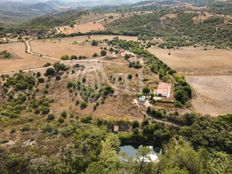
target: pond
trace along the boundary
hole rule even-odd
[[[137,155],[138,150],[139,149],[131,145],[126,145],[124,146],[120,146],[119,151],[120,153],[124,153],[129,157],[133,159],[135,159]],[[151,149],[151,151],[144,159],[140,158],[139,160],[144,160],[146,162],[150,162],[159,161],[159,153],[156,152],[152,146],[145,146]]]

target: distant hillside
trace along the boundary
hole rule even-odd
[[[120,34],[138,35],[143,38],[162,37],[165,42],[159,46],[164,47],[168,47],[168,48],[199,44],[200,43],[206,45],[213,45],[219,48],[232,48],[232,27],[231,22],[227,21],[221,16],[212,16],[207,18],[201,22],[194,22],[193,18],[199,15],[197,12],[186,12],[182,9],[170,10],[166,10],[156,11],[152,14],[140,15],[135,15],[131,17],[117,21],[108,25],[107,27],[109,31]]]
[[[219,13],[223,14],[227,14],[232,15],[232,1],[227,1],[223,2],[218,2],[211,5],[211,9],[216,12]]]
[[[70,10],[63,12],[51,14],[35,18],[31,20],[20,25],[20,28],[33,29],[46,29],[44,30],[51,28],[64,25],[71,25],[73,22],[74,21],[84,14],[88,13],[88,12],[75,9],[77,10]]]
[[[56,0],[52,0],[50,1],[42,2],[38,2],[38,3],[33,1],[31,2],[25,1],[27,2],[0,2],[0,22],[10,25],[15,24],[21,23],[33,18],[34,17],[42,16],[47,14],[52,13],[57,11],[66,10],[70,8],[70,6],[68,6],[60,1]]]

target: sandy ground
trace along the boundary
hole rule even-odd
[[[192,87],[194,91],[195,95],[194,99],[192,101],[193,110],[201,114],[208,114],[212,116],[216,116],[225,114],[232,113],[232,98],[230,94],[232,90],[232,76],[189,76],[185,78]]]
[[[230,50],[218,50],[220,49],[206,50],[206,51],[202,48],[197,48],[190,47],[186,48],[182,48],[174,50],[170,49],[150,48],[149,51],[155,55],[161,60],[173,68],[188,75],[219,75],[232,74],[232,51]],[[171,55],[167,54],[171,53]]]
[[[12,58],[6,60],[4,59],[0,59],[0,73],[2,73],[19,70],[23,70],[28,69],[41,67],[45,64],[49,62],[52,63],[54,63],[54,61],[47,59],[46,59],[31,55],[25,53],[25,47],[24,43],[20,42],[16,42],[18,43],[2,44],[0,46],[0,51],[5,50],[6,50],[12,54],[13,55]]]
[[[83,43],[87,40],[102,40],[107,39],[111,40],[116,36],[100,35],[98,36],[93,36],[87,37],[89,36],[83,36],[67,38],[62,38],[61,40],[57,39],[41,40],[36,40],[31,42],[32,51],[38,53],[49,56],[59,58],[64,55],[69,55],[69,56],[73,55],[91,57],[94,53],[98,53],[99,54],[101,50],[99,46],[92,46],[88,43]],[[125,37],[124,38],[123,36],[118,38],[129,40],[137,40],[137,37],[129,37],[125,36]],[[75,41],[78,44],[74,44]]]

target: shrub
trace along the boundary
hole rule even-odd
[[[42,110],[42,114],[45,115],[49,114],[50,110],[48,107],[43,107]]]
[[[71,58],[71,60],[77,60],[79,58],[75,55],[72,55]]]
[[[139,122],[137,121],[133,121],[132,126],[133,130],[134,129],[139,127]]]
[[[88,106],[89,105],[85,102],[81,102],[80,107],[82,109],[86,109]]]
[[[62,71],[68,70],[67,69],[67,67],[62,63],[56,63],[55,62],[54,67],[57,72]]]
[[[94,40],[92,40],[91,45],[93,46],[97,46],[98,45],[98,41]]]
[[[56,81],[57,81],[61,80],[61,76],[59,75],[56,76]]]
[[[87,124],[91,124],[92,122],[92,117],[89,116],[89,117],[82,118],[81,121],[83,123]]]
[[[39,108],[35,109],[35,113],[34,111],[35,114],[40,114],[40,109]]]
[[[65,55],[61,57],[61,60],[69,60],[71,58],[67,55]]]
[[[36,77],[40,77],[41,75],[40,71],[39,73],[38,71],[36,74]]]
[[[100,54],[102,55],[100,56],[106,56],[107,54],[108,53],[104,50],[102,50]]]
[[[150,93],[150,89],[148,87],[144,87],[146,88],[143,88],[143,93],[145,94],[149,94]]]
[[[56,73],[54,68],[48,68],[46,71],[45,76],[54,76],[55,74]]]
[[[63,111],[61,114],[61,115],[63,118],[67,118],[67,114],[68,115],[66,111]]]
[[[130,73],[128,76],[129,81],[130,80],[132,79],[132,75]]]
[[[60,123],[64,123],[65,120],[63,118],[59,118],[58,121]]]
[[[55,119],[55,118],[53,114],[48,114],[47,119],[49,121],[51,121]]]
[[[94,52],[93,57],[97,57],[98,55],[99,54],[95,53]]]
[[[40,83],[44,83],[45,79],[44,81],[44,78],[39,78],[38,81]]]

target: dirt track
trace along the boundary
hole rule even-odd
[[[49,40],[44,41],[38,40],[30,42],[31,47],[26,47],[26,44],[22,42],[18,42],[6,44],[1,44],[0,51],[6,50],[10,52],[13,56],[9,59],[0,59],[0,74],[8,74],[12,72],[16,72],[20,70],[30,71],[31,70],[41,70],[41,67],[48,62],[52,64],[60,60],[60,57],[66,54],[70,54],[70,55],[74,54],[78,55],[78,53],[81,55],[91,56],[97,51],[101,52],[99,47],[93,47],[89,45],[83,45],[85,46],[78,45],[83,42],[87,39],[93,39],[97,40],[112,39],[117,36],[103,35],[97,35],[93,36],[83,36],[71,38],[66,38],[62,39],[62,43],[56,44],[50,42],[59,42],[59,39],[54,39],[53,41]],[[137,37],[118,36],[121,39],[132,40],[136,41]],[[39,49],[33,46],[35,45],[40,45]],[[78,44],[76,45],[72,43],[76,41]],[[61,48],[63,44],[65,48]],[[26,53],[26,49],[29,53],[31,54]],[[35,50],[39,51],[36,54]],[[40,52],[41,49],[45,52]],[[60,49],[56,48],[59,47]]]
[[[5,50],[6,50],[9,52],[13,55],[12,58],[8,59],[0,59],[0,73],[4,73],[18,70],[29,69],[37,68],[41,67],[45,64],[49,62],[50,63],[54,63],[55,61],[47,59],[40,58],[40,57],[28,54],[25,51],[25,44],[22,42],[16,42],[18,43],[1,44],[0,47],[0,51]]]

